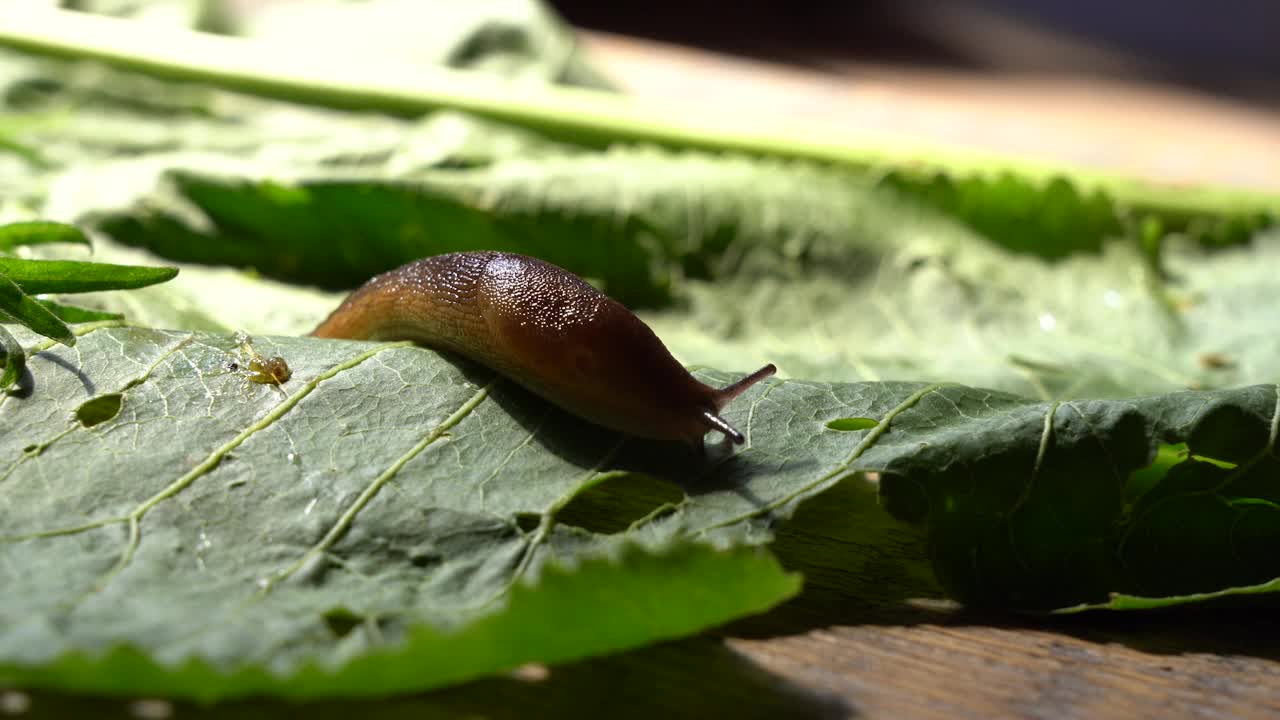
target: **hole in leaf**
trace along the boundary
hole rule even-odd
[[[639,473],[631,473],[612,478],[577,495],[555,515],[557,522],[597,533],[611,534],[621,532],[642,519],[671,510],[686,497],[684,491],[672,483]]]
[[[528,663],[518,667],[511,672],[512,677],[520,681],[528,683],[538,683],[543,682],[550,677],[551,671],[547,666],[540,663]]]
[[[436,566],[442,563],[444,558],[438,553],[427,550],[415,550],[409,554],[409,561],[414,567],[422,569]]]
[[[516,523],[520,530],[527,533],[537,529],[541,524],[543,515],[537,513],[518,513],[515,517]]]
[[[363,618],[345,608],[332,608],[322,615],[322,619],[329,631],[337,638],[344,638],[363,622]]]
[[[1125,486],[1127,500],[1131,502],[1140,497],[1158,484],[1165,476],[1171,468],[1185,460],[1188,456],[1188,448],[1185,443],[1173,444],[1161,444],[1157,449],[1156,454],[1151,464],[1130,473]]]
[[[119,393],[111,393],[93,398],[81,404],[75,411],[75,417],[84,427],[91,427],[112,419],[119,414],[123,400],[123,395]]]
[[[876,427],[879,421],[869,418],[857,417],[851,418],[840,418],[826,423],[826,427],[833,430],[845,432],[869,429]]]
[[[1237,464],[1227,461],[1190,453],[1187,443],[1163,444],[1158,447],[1155,458],[1150,465],[1131,472],[1127,480],[1125,488],[1126,501],[1132,503],[1157,486],[1168,474],[1171,469],[1189,459],[1210,464],[1222,469],[1230,470],[1236,468]]]

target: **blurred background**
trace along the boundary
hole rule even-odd
[[[1207,181],[1247,187],[1280,189],[1280,3],[1273,0],[954,0],[865,0],[861,2],[758,0],[727,5],[716,0],[659,0],[601,3],[590,0],[553,0],[552,5],[580,30],[592,57],[621,87],[635,94],[745,110],[767,116],[833,124],[846,129],[936,140],[1096,167],[1177,183]]]

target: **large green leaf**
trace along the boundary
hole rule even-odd
[[[29,295],[0,269],[0,320],[18,322],[41,334],[69,345],[75,345],[75,338],[65,323],[47,307]]]
[[[1111,242],[1099,255],[1079,254],[1054,262],[997,249],[970,238],[948,236],[906,215],[898,245],[866,253],[861,268],[819,270],[788,278],[768,270],[690,286],[686,313],[645,313],[659,334],[686,362],[716,366],[771,361],[793,377],[836,380],[924,380],[990,387],[1040,399],[1113,398],[1191,388],[1222,388],[1280,379],[1280,344],[1273,301],[1280,289],[1274,269],[1280,261],[1280,233],[1264,233],[1248,246],[1210,251],[1188,241],[1169,241],[1163,254],[1169,280],[1159,280],[1135,245]]]
[[[251,266],[276,278],[348,288],[376,273],[429,254],[479,248],[517,250],[542,257],[600,282],[606,291],[628,304],[654,306],[669,300],[670,284],[683,273],[704,277],[731,274],[745,254],[764,252],[794,266],[857,261],[867,252],[859,244],[883,245],[904,232],[902,217],[921,213],[852,176],[803,165],[635,150],[586,155],[560,154],[491,162],[480,168],[402,168],[397,179],[382,179],[382,162],[330,172],[323,157],[295,158],[289,167],[222,161],[223,174],[214,174],[207,160],[196,170],[194,158],[162,157],[77,173],[72,187],[136,187],[142,192],[132,198],[96,198],[53,193],[49,209],[90,205],[97,225],[114,239],[181,261]]]
[[[0,676],[40,685],[114,692],[162,692],[209,698],[259,691],[295,695],[374,693],[427,687],[528,662],[581,657],[693,631],[775,603],[796,588],[772,561],[741,549],[765,541],[800,503],[859,473],[875,471],[888,509],[905,520],[927,522],[934,566],[947,589],[968,602],[1038,609],[1104,602],[1111,593],[1195,600],[1195,594],[1247,589],[1280,578],[1280,467],[1274,455],[1280,400],[1275,385],[1127,400],[1046,403],[956,385],[771,381],[731,406],[727,416],[749,435],[744,450],[713,449],[707,458],[613,435],[562,413],[486,370],[417,347],[259,337],[255,351],[287,358],[294,376],[281,387],[251,384],[237,371],[247,352],[231,338],[129,329],[90,331],[73,351],[50,346],[32,356],[33,392],[0,403],[0,553],[5,602],[0,617]],[[1156,479],[1132,480],[1164,444],[1182,442],[1190,452]],[[575,500],[609,490],[615,500],[576,508]],[[570,633],[552,619],[560,613],[580,627]],[[107,474],[92,458],[112,458]]]
[[[554,661],[606,652],[700,629],[775,604],[798,587],[766,554],[693,544],[690,533],[594,533],[555,522],[557,512],[594,485],[614,481],[619,441],[549,409],[477,367],[458,368],[429,352],[410,347],[300,340],[258,340],[256,351],[286,356],[294,372],[284,387],[255,385],[230,366],[248,361],[235,339],[114,329],[83,336],[75,356],[48,348],[31,356],[32,392],[0,399],[0,551],[4,600],[0,618],[0,680],[104,692],[158,692],[208,698],[267,691],[287,695],[374,694],[429,687],[534,661]]]

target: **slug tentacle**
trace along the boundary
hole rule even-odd
[[[745,436],[716,413],[738,396],[757,383],[775,374],[776,366],[772,364],[768,364],[740,380],[720,389],[711,389],[712,403],[715,408],[703,411],[702,416],[708,428],[722,433],[735,444],[744,444]]]
[[[703,412],[703,417],[706,421],[710,429],[716,430],[722,433],[736,444],[742,444],[746,441],[744,435],[722,418],[710,410]]]
[[[646,438],[700,443],[708,430],[717,430],[739,445],[745,437],[717,414],[722,408],[745,390],[776,371],[772,364],[720,390],[699,382],[677,362],[653,331],[629,310],[568,271],[537,259],[509,253],[479,250],[426,257],[376,277],[354,292],[312,333],[317,337],[385,340],[406,339],[460,354],[486,365],[569,412],[606,427]]]
[[[717,410],[721,409],[738,396],[754,385],[776,373],[776,366],[770,363],[740,380],[716,391],[716,397],[715,401]]]

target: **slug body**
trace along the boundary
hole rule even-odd
[[[653,331],[630,311],[569,272],[538,259],[509,253],[485,251],[446,254],[421,259],[376,277],[354,292],[312,334],[318,337],[360,339],[405,339],[460,354],[485,364],[560,407],[600,425],[637,436],[663,440],[681,440],[700,445],[707,430],[718,430],[738,444],[744,436],[717,415],[724,405],[756,382],[775,373],[772,364],[721,390],[696,380],[675,360]]]

